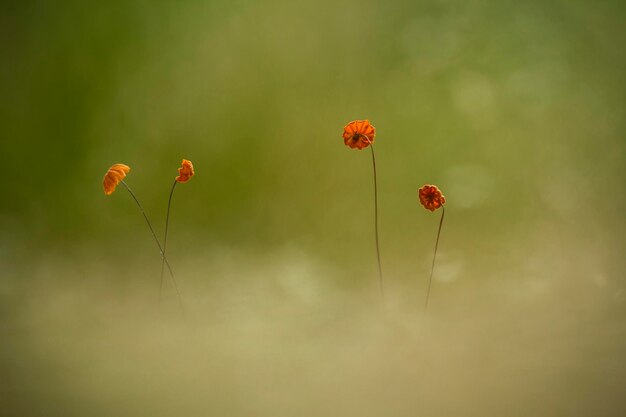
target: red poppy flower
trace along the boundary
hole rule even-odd
[[[181,168],[178,169],[179,174],[176,178],[176,182],[182,183],[186,182],[193,176],[195,172],[194,171],[193,165],[191,161],[184,159],[183,158]]]
[[[428,210],[432,212],[441,207],[445,204],[446,200],[442,193],[437,186],[427,184],[420,188],[418,192],[419,196],[420,203]]]
[[[108,195],[112,194],[115,190],[117,185],[123,180],[129,172],[131,168],[126,165],[117,163],[110,167],[104,177],[103,183],[104,189],[104,194]]]
[[[360,150],[374,143],[376,131],[374,126],[370,124],[369,120],[356,120],[347,124],[344,128],[343,137],[345,145],[351,148],[356,148]]]

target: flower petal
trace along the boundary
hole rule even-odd
[[[105,195],[110,195],[115,191],[116,187],[125,177],[130,171],[130,167],[124,164],[119,164],[119,163],[111,166],[107,171],[104,177],[103,182],[104,191]]]

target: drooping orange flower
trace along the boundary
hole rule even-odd
[[[356,148],[360,150],[374,143],[376,131],[375,127],[370,124],[369,120],[356,120],[347,124],[344,128],[343,137],[345,145],[351,148]]]
[[[420,188],[418,192],[419,196],[420,203],[428,210],[432,212],[441,207],[445,204],[446,200],[442,193],[437,186],[427,184]]]
[[[115,191],[116,187],[125,177],[130,171],[130,169],[127,165],[118,163],[111,166],[108,170],[104,177],[103,183],[105,195],[110,195]]]
[[[194,170],[192,162],[188,160],[184,159],[183,158],[181,168],[178,169],[179,174],[176,178],[176,182],[182,183],[187,182],[194,174]]]

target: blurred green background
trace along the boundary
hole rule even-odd
[[[348,416],[625,415],[626,405],[620,391],[626,381],[626,285],[624,281],[626,156],[625,7],[622,1],[314,1],[132,1],[86,2],[62,1],[4,2],[0,7],[0,172],[0,410],[2,415],[94,415]],[[182,158],[193,160],[197,175],[174,192],[168,253],[183,294],[188,318],[180,319],[171,285],[166,287],[164,304],[157,313],[160,256],[134,203],[122,188],[107,198],[102,191],[102,177],[110,165],[122,161],[133,169],[127,178],[162,236],[168,193]],[[366,118],[376,126],[381,246],[387,301],[387,319],[381,320],[373,235],[373,195],[370,153],[346,148],[340,136],[346,122]],[[437,183],[448,199],[428,320],[420,316],[439,216],[419,207],[416,190],[425,183]]]

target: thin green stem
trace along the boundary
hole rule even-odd
[[[378,227],[378,202],[377,179],[376,163],[373,143],[369,140],[371,152],[373,168],[374,190],[374,216],[375,234],[375,238],[377,257],[378,268],[379,278],[379,284],[382,302],[383,306],[383,310],[385,310],[385,298],[383,277],[380,254],[379,236]]]
[[[445,214],[445,208],[442,204],[442,215],[439,224],[434,253],[432,262],[430,275],[428,283],[427,292],[424,306],[423,310],[423,314],[425,317],[427,309],[432,280],[435,264],[440,236],[441,231],[444,218]]]
[[[162,261],[160,278],[159,299],[159,308],[161,302],[162,294],[165,263],[165,256],[166,252],[167,242],[169,223],[169,219],[171,203],[174,190],[178,181],[175,180],[173,184],[170,192],[168,201],[166,217],[164,238],[163,245],[163,254]]]
[[[135,194],[125,181],[121,179],[121,182],[128,191],[137,205],[141,212],[144,218],[157,245],[161,255],[163,261],[167,267],[175,287],[177,293],[180,306],[181,310],[184,315],[184,310],[181,297],[174,276],[173,272],[169,263],[165,255],[161,245],[158,239],[150,221],[146,213]]]

